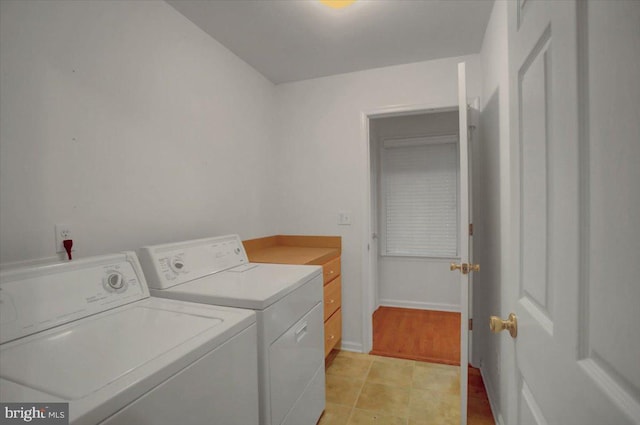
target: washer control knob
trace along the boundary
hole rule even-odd
[[[181,258],[177,257],[175,257],[170,260],[170,266],[173,271],[177,273],[182,273],[186,271],[186,267],[184,262]]]
[[[104,280],[104,285],[107,290],[112,291],[116,291],[121,292],[125,287],[125,281],[123,276],[120,272],[112,271],[107,274]]]

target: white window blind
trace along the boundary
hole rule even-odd
[[[458,235],[458,169],[457,136],[440,136],[406,139],[386,140],[383,144],[381,165],[382,193],[382,255],[393,256],[457,257]]]

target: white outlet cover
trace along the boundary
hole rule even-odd
[[[68,224],[55,224],[55,234],[56,252],[66,252],[63,244],[64,239],[73,239],[72,226]]]

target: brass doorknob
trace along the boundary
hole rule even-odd
[[[464,263],[458,264],[454,263],[450,263],[450,270],[452,271],[459,270],[465,275],[472,271],[475,272],[479,272],[480,270],[480,265],[478,264],[470,264]]]
[[[495,316],[491,316],[490,319],[489,324],[491,332],[498,333],[503,330],[508,330],[512,338],[517,338],[517,317],[514,313],[510,313],[507,320],[503,320],[499,317]]]

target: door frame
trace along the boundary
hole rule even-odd
[[[364,196],[362,214],[363,229],[361,242],[362,252],[362,289],[361,293],[362,301],[362,351],[366,353],[371,351],[373,343],[373,337],[372,316],[377,307],[376,289],[373,284],[372,267],[377,265],[378,259],[369,248],[374,230],[372,226],[372,214],[371,205],[372,195],[371,178],[370,121],[373,119],[441,112],[458,110],[457,103],[446,104],[442,103],[425,104],[394,105],[361,111],[361,138],[365,156],[365,164],[362,185]],[[469,343],[469,363],[473,363],[471,354],[473,350]],[[478,102],[475,98],[469,103],[474,104]],[[477,122],[472,124],[477,126]]]

